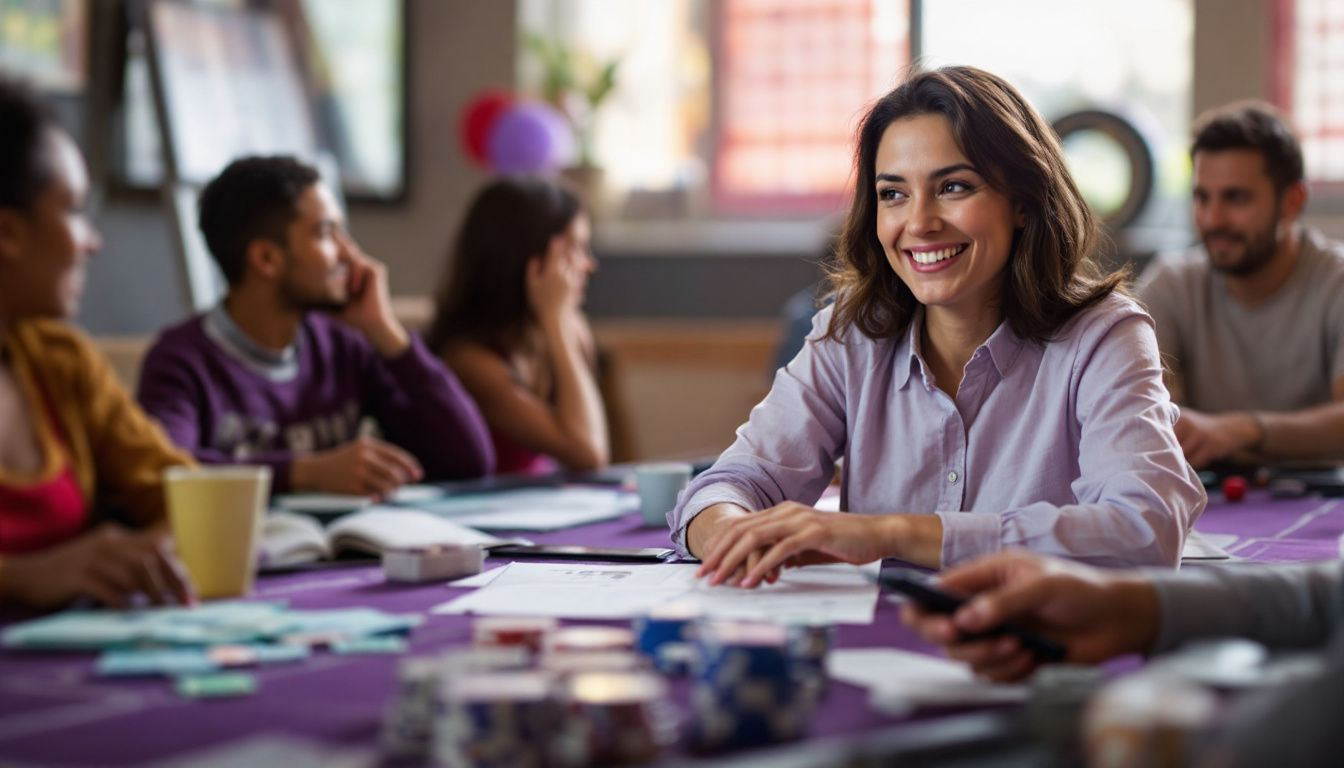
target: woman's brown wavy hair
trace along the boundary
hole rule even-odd
[[[451,261],[438,291],[434,316],[424,336],[427,347],[439,355],[450,341],[465,339],[475,341],[504,356],[521,344],[527,330],[538,322],[528,303],[526,292],[526,271],[529,262],[545,255],[552,238],[563,233],[585,209],[577,193],[562,181],[535,176],[502,176],[485,185],[474,198],[462,223],[451,252]]]
[[[1067,169],[1058,136],[1014,88],[996,75],[971,67],[960,66],[913,72],[905,82],[872,105],[860,125],[855,156],[856,191],[838,241],[834,263],[828,269],[831,294],[836,301],[825,338],[840,338],[852,326],[871,338],[889,338],[905,333],[920,305],[911,291],[890,267],[876,232],[876,153],[885,130],[896,120],[935,113],[946,118],[958,147],[994,188],[1023,210],[1026,224],[1015,232],[1001,298],[1004,317],[1021,338],[1046,341],[1077,313],[1101,301],[1119,286],[1125,276],[1123,270],[1104,276],[1091,256],[1098,241],[1097,223]]]

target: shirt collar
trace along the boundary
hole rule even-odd
[[[980,347],[987,351],[991,363],[1002,378],[1005,376],[1020,353],[1025,341],[1013,331],[1006,318]],[[907,330],[902,352],[898,352],[898,360],[904,359],[906,364],[897,366],[894,376],[894,385],[896,389],[904,389],[908,383],[913,372],[920,371],[922,376],[925,367],[920,346],[922,326],[925,317],[924,308],[919,307]]]
[[[221,302],[209,311],[204,318],[204,328],[206,335],[228,355],[255,372],[273,382],[286,382],[294,379],[298,372],[298,344],[302,337],[301,333],[294,343],[277,353],[258,344],[237,325]]]

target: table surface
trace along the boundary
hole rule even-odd
[[[397,656],[337,656],[320,651],[308,662],[258,669],[259,693],[238,699],[195,701],[180,698],[163,679],[111,682],[92,675],[94,655],[5,651],[0,651],[0,762],[43,765],[126,765],[152,762],[261,733],[280,732],[332,746],[376,750],[382,714],[394,689]],[[1235,555],[1257,561],[1284,562],[1337,558],[1339,537],[1344,533],[1344,500],[1310,498],[1278,501],[1254,490],[1243,503],[1233,504],[1213,500],[1195,528],[1203,533],[1236,534],[1239,541],[1228,549]],[[263,577],[259,582],[255,597],[286,600],[300,610],[370,605],[388,612],[421,612],[467,591],[440,585],[386,585],[378,567],[358,566]],[[811,725],[810,738],[847,737],[892,727],[904,722],[870,708],[865,689],[833,681]],[[635,547],[666,545],[666,530],[643,528],[635,515],[622,519],[530,537],[542,543]],[[871,626],[842,625],[836,631],[837,648],[890,647],[933,653],[900,623],[895,606],[881,599]],[[423,654],[470,642],[470,617],[430,615],[409,637],[409,654]],[[689,696],[685,681],[673,681],[672,698],[683,705]],[[924,712],[919,719],[947,713]]]

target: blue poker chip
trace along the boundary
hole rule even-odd
[[[661,647],[669,643],[685,643],[688,639],[688,628],[701,614],[700,610],[692,604],[682,603],[673,603],[653,609],[647,614],[637,618],[631,623],[635,634],[637,650],[657,661]]]
[[[556,734],[562,731],[564,711],[556,692],[554,677],[543,671],[470,673],[446,682],[441,691],[442,699],[435,728],[434,756],[441,765],[494,767],[547,764]]]
[[[691,740],[699,749],[711,751],[756,746],[795,739],[802,735],[810,718],[815,699],[806,686],[794,653],[789,628],[774,624],[711,621],[698,623],[695,634],[696,659],[693,671]]]

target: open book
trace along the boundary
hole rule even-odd
[[[272,511],[263,522],[260,563],[263,569],[287,566],[334,558],[347,554],[380,555],[384,550],[427,547],[438,545],[475,545],[486,547],[519,542],[515,539],[502,539],[462,525],[425,511],[374,505],[339,518],[325,527],[310,516],[281,511]]]

